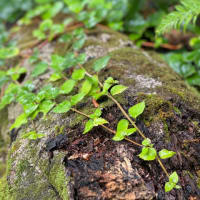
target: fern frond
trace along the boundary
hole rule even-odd
[[[157,36],[158,35],[168,32],[173,29],[180,29],[180,28],[183,24],[184,30],[190,22],[194,23],[195,25],[198,16],[200,13],[200,0],[181,0],[180,3],[180,5],[178,5],[175,7],[175,11],[173,11],[164,18],[161,22],[156,31]]]

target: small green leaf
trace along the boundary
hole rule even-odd
[[[16,118],[16,119],[14,123],[13,125],[12,123],[12,127],[11,125],[10,130],[14,129],[12,128],[18,128],[22,125],[27,123],[27,117],[25,113],[24,113],[20,115]]]
[[[51,66],[55,71],[59,73],[64,70],[65,66],[65,61],[64,57],[60,56],[56,54],[53,54],[51,57]]]
[[[83,69],[76,69],[78,70],[74,70],[74,72],[72,74],[72,79],[77,80],[82,80],[84,78],[85,74],[85,70]]]
[[[9,47],[7,48],[0,48],[0,59],[9,59],[9,58],[17,56],[19,53],[19,49],[16,47]]]
[[[143,146],[147,146],[146,147],[151,145],[151,140],[148,138],[147,138],[143,140],[142,143]]]
[[[83,134],[85,134],[91,130],[94,126],[94,122],[91,118],[90,121],[89,119],[85,125],[85,128]]]
[[[137,104],[133,106],[129,109],[129,115],[134,118],[136,119],[140,114],[142,114],[145,108],[145,102],[144,101],[142,102]]]
[[[71,105],[73,106],[80,102],[84,97],[85,95],[81,93],[79,93],[71,97]]]
[[[112,86],[111,93],[113,96],[121,93],[125,91],[128,87],[121,85],[117,85],[113,87]]]
[[[102,118],[95,118],[94,121],[94,126],[102,125],[107,123],[109,122]]]
[[[49,7],[50,8],[46,10],[46,11],[42,16],[43,19],[49,19],[54,17],[60,12],[64,5],[63,2],[59,1],[57,2],[54,3],[54,4]],[[48,3],[47,5],[49,5]]]
[[[66,34],[62,35],[59,39],[59,42],[65,43],[70,42],[73,38],[72,34]]]
[[[41,32],[44,32],[48,30],[52,27],[53,23],[54,22],[50,19],[47,19],[45,20],[40,23],[40,27],[39,28]]]
[[[57,35],[55,34],[59,34],[63,32],[64,30],[64,25],[62,24],[56,24],[52,25],[52,26],[50,30],[50,33],[48,37],[48,40],[50,41]]]
[[[37,95],[37,99],[36,97],[37,101],[39,99],[41,100],[45,98],[48,99],[55,99],[59,94],[59,89],[54,87],[50,84],[49,84],[45,86],[44,86]]]
[[[65,113],[69,111],[71,107],[71,103],[68,101],[66,100],[56,106],[53,110],[54,113]]]
[[[32,76],[35,77],[36,77],[42,74],[47,70],[48,66],[48,64],[44,62],[41,62],[37,64],[32,73]]]
[[[97,108],[94,113],[90,115],[90,119],[91,117],[92,119],[100,117],[102,113],[101,108]]]
[[[60,73],[56,73],[56,72],[52,74],[51,75],[49,79],[49,81],[52,81],[53,82],[58,80],[62,78],[62,75]]]
[[[159,155],[161,159],[166,159],[171,157],[175,155],[177,153],[173,151],[169,151],[166,149],[161,149],[163,150],[159,151]]]
[[[39,105],[32,102],[28,103],[23,106],[24,110],[24,112],[26,115],[27,116],[28,116],[34,112],[38,107]]]
[[[107,66],[108,63],[110,59],[110,56],[105,56],[99,59],[94,62],[93,67],[94,71],[98,72]]]
[[[77,64],[76,57],[75,59],[75,54],[72,52],[68,52],[65,56],[65,57],[60,56],[56,54],[53,54],[51,57],[51,63],[52,61],[51,67],[56,71],[60,73],[61,72],[65,69],[69,68]]]
[[[40,102],[39,108],[39,112],[41,112],[45,115],[44,116],[52,109],[55,104],[55,103],[50,100],[44,100],[44,102],[43,100],[41,104]]]
[[[174,187],[177,189],[181,189],[181,186],[177,185]]]
[[[126,136],[129,136],[137,131],[137,129],[135,128],[129,128],[131,129],[127,129],[126,132]]]
[[[67,5],[70,11],[71,10],[73,12],[78,13],[83,9],[85,5],[88,1],[89,0],[81,0],[83,1],[77,0],[72,0],[74,1],[68,0],[64,0],[64,1]]]
[[[144,147],[143,146],[142,151],[139,155],[140,158],[147,161],[151,161],[156,159],[157,153],[155,149],[153,148],[148,147]]]
[[[175,186],[175,184],[171,182],[166,182],[165,185],[165,192],[168,192],[172,190]]]
[[[29,63],[32,64],[38,61],[39,59],[39,53],[40,53],[38,49],[39,48],[34,48],[33,53],[29,58]]]
[[[77,82],[71,79],[67,80],[60,88],[60,94],[69,94],[73,89],[76,83]]]
[[[76,58],[77,63],[82,64],[84,64],[86,61],[87,60],[86,55],[85,53],[80,53],[82,54],[79,54]]]
[[[72,47],[74,51],[76,51],[80,50],[83,46],[85,42],[85,37],[81,37],[83,38],[78,39],[74,42]]]
[[[124,119],[122,119],[118,122],[117,129],[117,133],[125,131],[123,132],[127,132],[126,131],[128,128],[129,123],[128,120]]]
[[[115,136],[111,139],[115,141],[120,141],[124,139],[125,135],[121,134],[115,134]]]
[[[37,38],[38,40],[42,40],[46,38],[46,34],[41,31],[42,30],[37,29],[33,31],[33,36]]]
[[[113,79],[112,77],[108,77],[104,83],[103,87],[103,91],[102,91],[105,95],[107,93],[110,88],[113,84],[117,84],[118,82],[118,81]]]
[[[169,182],[176,184],[178,183],[179,178],[177,173],[175,172],[173,172],[169,177]]]
[[[80,92],[81,93],[82,93],[86,95],[89,93],[92,87],[92,85],[90,81],[89,80],[85,80],[82,85]]]
[[[15,97],[13,93],[8,93],[4,95],[1,100],[0,105],[0,110],[4,108],[5,106],[9,104],[13,101],[14,101]]]
[[[7,75],[10,76],[11,76],[12,80],[17,80],[20,76],[20,74],[25,73],[27,70],[24,68],[19,66],[15,66],[17,67],[12,68],[7,71]]]

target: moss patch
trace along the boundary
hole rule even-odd
[[[56,155],[52,161],[52,164],[53,166],[50,171],[49,178],[50,183],[52,184],[59,194],[59,195],[63,200],[67,200],[69,199],[68,186],[69,179],[66,178],[65,166],[64,168],[62,161],[64,157],[64,154],[60,153],[61,154]]]

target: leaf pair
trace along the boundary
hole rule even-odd
[[[115,135],[112,139],[115,141],[119,141],[123,140],[126,136],[129,136],[135,132],[136,132],[136,128],[132,128],[128,129],[129,123],[126,119],[123,119],[119,121],[117,127],[117,131]]]
[[[142,151],[139,155],[140,158],[146,161],[151,161],[156,159],[157,153],[155,148],[153,148],[153,144],[151,144],[151,140],[148,138],[147,138],[143,140],[142,144],[144,147],[143,146]]]
[[[152,144],[150,139],[148,138],[147,138],[142,141],[142,145],[145,147],[142,148],[142,152],[139,155],[140,158],[144,160],[149,161],[155,160],[157,156],[157,152],[155,148],[153,148],[153,144]],[[168,149],[161,149],[163,150],[159,151],[159,155],[161,159],[166,159],[171,157],[176,154],[175,152],[167,150]]]
[[[178,185],[177,184],[179,180],[178,174],[175,172],[173,172],[169,177],[169,181],[165,183],[165,192],[168,192],[172,190],[174,188],[178,189],[182,188]]]
[[[135,105],[130,108],[129,109],[128,111],[130,116],[134,118],[135,119],[140,115],[142,114],[145,108],[145,103],[143,100],[142,102]]]
[[[108,123],[109,122],[104,119],[100,117],[102,113],[100,108],[97,108],[94,113],[90,115],[90,117],[91,119],[86,122],[85,127],[83,134],[85,134],[91,130],[92,130],[93,127],[101,125]]]

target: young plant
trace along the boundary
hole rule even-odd
[[[69,51],[64,57],[56,54],[52,54],[50,65],[42,61],[38,62],[32,72],[32,77],[34,78],[46,72],[49,66],[54,70],[49,80],[53,82],[63,78],[64,82],[60,86],[56,87],[51,84],[46,85],[37,93],[34,92],[34,86],[31,84],[19,84],[17,81],[21,73],[25,73],[25,69],[17,67],[1,73],[6,75],[11,82],[5,91],[5,94],[1,100],[0,105],[0,110],[12,102],[16,102],[21,104],[24,110],[22,114],[18,116],[14,123],[10,129],[17,128],[36,118],[39,113],[43,113],[44,118],[50,111],[56,114],[66,113],[72,111],[84,116],[90,119],[86,122],[83,134],[85,134],[92,130],[93,127],[100,126],[109,132],[114,134],[113,141],[120,141],[124,139],[136,145],[142,149],[139,157],[146,161],[157,160],[163,170],[169,178],[169,182],[164,185],[166,193],[174,188],[179,188],[178,183],[178,176],[175,172],[169,176],[167,171],[160,159],[166,159],[173,156],[175,152],[164,149],[158,152],[151,142],[137,126],[135,120],[144,112],[145,106],[144,101],[138,103],[129,108],[127,113],[115,98],[115,95],[118,95],[129,89],[125,86],[118,83],[120,82],[109,76],[102,84],[99,80],[97,74],[93,75],[88,72],[83,65],[86,61],[86,55],[78,53],[84,45],[86,38],[83,29],[77,29],[67,36],[67,40],[71,39],[73,42]],[[106,126],[109,122],[105,119],[101,117],[102,113],[101,109],[97,108],[93,114],[88,115],[76,109],[75,106],[87,97],[97,100],[104,95],[115,103],[122,113],[124,117],[117,124],[117,130],[115,131]],[[87,27],[91,27],[103,19],[109,12],[111,3],[104,1],[89,0],[81,1],[79,0],[73,1],[64,0],[72,11],[79,13],[78,17],[83,20]],[[48,33],[48,39],[52,40],[56,34],[64,32],[64,28],[63,24],[59,27],[54,24],[51,18],[57,14],[57,10],[61,9],[61,6],[54,10],[47,5],[47,7],[40,7],[41,10],[32,13],[32,17],[36,16],[37,12],[42,13],[44,21],[40,24],[39,29],[35,30],[33,34],[39,39],[46,39],[46,33]],[[95,73],[99,72],[109,64],[110,56],[105,56],[95,60],[92,67]],[[38,133],[35,129],[29,132],[22,135],[23,138],[34,139],[38,139],[46,135]],[[133,134],[137,133],[143,138],[142,145],[127,137]],[[86,5],[90,9],[96,6],[98,1],[99,3],[97,10],[86,13],[83,9]],[[74,67],[71,76],[66,77],[65,70]],[[6,56],[11,57],[17,55],[18,51],[14,49]],[[63,101],[59,101],[59,96],[66,97]],[[6,52],[0,52],[4,57]],[[36,58],[33,63],[39,61]]]

